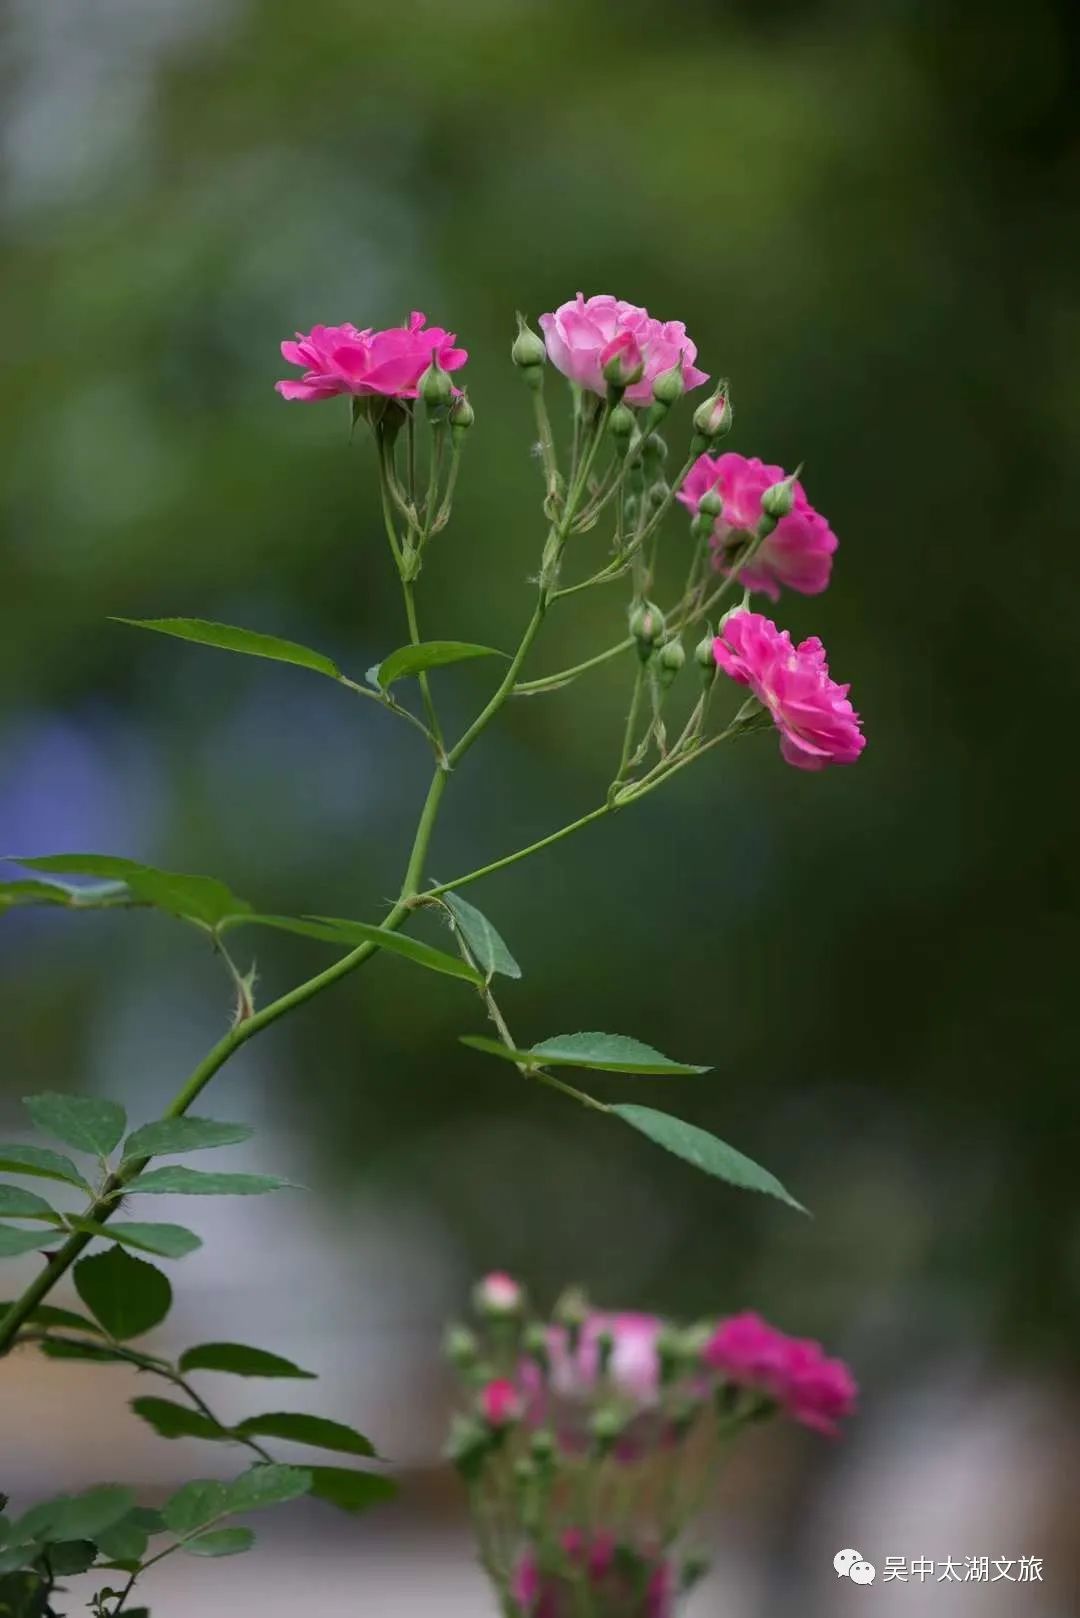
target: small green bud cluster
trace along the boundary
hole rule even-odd
[[[521,371],[526,384],[535,391],[541,389],[543,382],[543,369],[547,359],[546,348],[542,338],[530,328],[524,316],[519,311],[517,318],[518,331],[511,348],[511,360]]]

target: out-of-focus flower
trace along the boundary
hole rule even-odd
[[[824,646],[816,636],[794,645],[787,631],[782,631],[770,620],[754,612],[737,611],[729,615],[713,644],[717,665],[735,681],[747,686],[770,714],[781,736],[781,753],[788,763],[805,770],[819,770],[830,764],[849,764],[857,760],[865,745],[860,719],[847,696],[849,686],[830,679]]]
[[[696,388],[709,378],[693,365],[698,351],[681,321],[662,322],[650,316],[647,310],[609,295],[596,295],[586,300],[580,292],[575,299],[540,317],[539,323],[545,335],[548,356],[552,364],[570,380],[596,394],[605,395],[608,387],[603,373],[605,364],[616,351],[612,345],[630,334],[642,355],[643,371],[639,379],[626,389],[625,399],[632,404],[648,404],[652,399],[653,381],[662,373],[680,364],[685,388]]]
[[[819,594],[827,588],[838,542],[826,519],[811,507],[800,481],[792,487],[793,507],[761,544],[748,567],[738,569],[739,582],[776,600],[782,586],[807,595]],[[723,499],[723,511],[714,524],[712,536],[713,565],[727,575],[732,554],[745,544],[761,517],[763,492],[787,478],[782,468],[729,452],[713,457],[705,453],[696,460],[676,498],[696,514],[704,494],[715,489]]]
[[[492,1272],[476,1284],[473,1295],[474,1305],[480,1314],[494,1317],[518,1314],[523,1307],[525,1300],[525,1289],[507,1272]]]
[[[353,325],[316,326],[307,334],[298,333],[296,340],[281,343],[282,356],[290,363],[306,368],[303,378],[278,381],[275,389],[287,400],[315,401],[343,394],[416,399],[421,377],[435,359],[443,372],[455,372],[467,363],[467,351],[457,347],[455,334],[438,327],[426,327],[426,315],[414,310],[406,325],[381,331],[359,330]]]
[[[506,1378],[496,1378],[486,1383],[481,1390],[478,1401],[481,1414],[490,1426],[497,1429],[509,1426],[520,1419],[524,1410],[524,1401],[521,1392],[515,1382]]]
[[[793,1338],[776,1329],[751,1310],[722,1321],[703,1350],[704,1363],[730,1383],[760,1391],[803,1424],[830,1435],[837,1433],[839,1420],[853,1413],[858,1389],[851,1372],[843,1361],[828,1357],[819,1342]]]
[[[573,1618],[581,1610],[580,1587],[583,1573],[589,1593],[588,1612],[599,1618],[638,1618],[669,1618],[674,1611],[675,1581],[670,1560],[621,1548],[611,1534],[601,1531],[590,1536],[584,1531],[572,1526],[561,1534],[558,1556],[546,1567],[532,1550],[521,1555],[510,1584],[510,1594],[523,1618]]]
[[[611,1393],[642,1409],[655,1405],[659,1393],[660,1371],[658,1344],[664,1322],[657,1316],[633,1312],[609,1313],[594,1310],[586,1317],[576,1344],[571,1344],[568,1329],[557,1324],[548,1330],[551,1392],[570,1401],[593,1398],[602,1379]]]

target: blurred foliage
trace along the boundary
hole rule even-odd
[[[510,645],[524,619],[542,533],[527,397],[506,360],[515,306],[534,316],[575,293],[609,290],[688,323],[707,369],[734,378],[736,450],[795,465],[842,539],[833,589],[821,600],[784,599],[778,616],[796,632],[820,632],[864,715],[870,744],[859,768],[814,778],[783,768],[770,737],[741,744],[615,822],[472,889],[525,969],[503,999],[522,1042],[585,1026],[623,1031],[717,1070],[711,1079],[604,1081],[604,1094],[674,1106],[774,1168],[817,1218],[731,1192],[455,1044],[482,1021],[463,991],[384,959],[258,1042],[236,1064],[325,1155],[327,1178],[430,1210],[471,1265],[519,1267],[547,1294],[574,1273],[601,1295],[693,1311],[749,1301],[874,1363],[973,1344],[1046,1362],[1067,1352],[1079,1283],[1072,1016],[1075,877],[1067,826],[1077,600],[1061,576],[1073,546],[1078,355],[1076,17],[1063,3],[682,4],[676,16],[638,0],[417,0],[407,9],[325,0],[22,3],[9,12],[3,267],[7,310],[0,463],[3,478],[0,839],[3,853],[90,847],[216,875],[263,908],[374,917],[395,885],[428,766],[416,735],[302,673],[137,636],[106,617],[186,613],[245,624],[321,647],[355,676],[405,638],[378,520],[369,449],[337,406],[286,406],[273,393],[279,339],[318,321],[387,325],[417,306],[461,335],[477,414],[454,519],[420,581],[427,633]],[[152,917],[11,915],[0,933],[6,1087],[109,1087],[151,1114],[222,1028],[228,987],[183,933]],[[568,690],[515,704],[454,780],[432,858],[441,879],[543,834],[599,800],[616,753],[631,671],[617,663]],[[531,666],[540,673],[587,655],[622,632],[616,591],[559,609]],[[322,946],[276,937],[258,941],[268,991],[306,974]],[[484,695],[491,673],[466,666],[439,677],[459,721]],[[686,531],[674,519],[667,544],[676,567]]]

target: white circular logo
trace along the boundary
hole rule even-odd
[[[833,1559],[833,1565],[838,1577],[849,1576],[853,1566],[862,1563],[862,1553],[854,1549],[845,1549],[837,1553]]]
[[[876,1570],[873,1564],[865,1560],[858,1560],[850,1567],[849,1576],[852,1582],[861,1585],[869,1585],[875,1580]]]

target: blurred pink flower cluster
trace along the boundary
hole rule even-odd
[[[447,1344],[468,1394],[468,1409],[456,1421],[449,1451],[468,1483],[486,1566],[494,1573],[506,1611],[518,1618],[576,1618],[584,1580],[593,1618],[673,1618],[679,1596],[701,1567],[679,1549],[683,1535],[726,1448],[740,1432],[779,1411],[820,1432],[836,1434],[840,1420],[854,1411],[856,1388],[849,1369],[812,1341],[793,1339],[750,1312],[685,1328],[648,1313],[595,1311],[578,1292],[565,1293],[548,1322],[530,1318],[524,1289],[501,1273],[480,1283],[473,1293],[482,1331],[456,1328]]]

